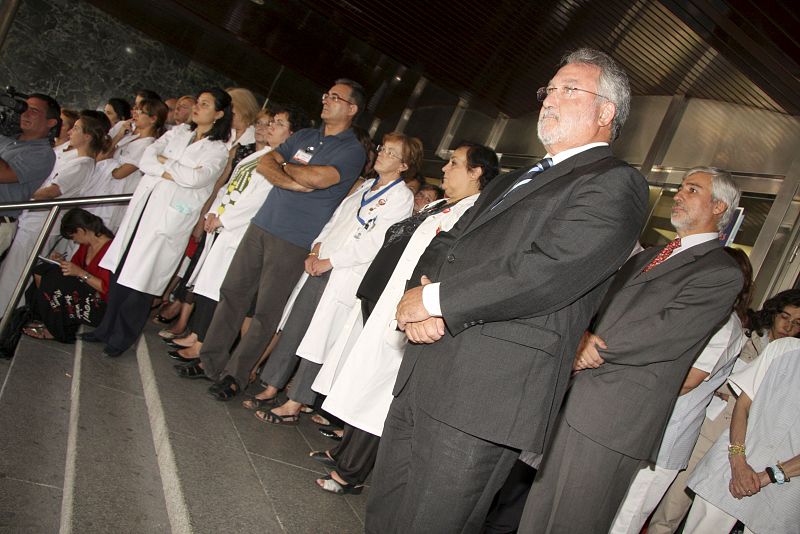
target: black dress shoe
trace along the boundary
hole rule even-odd
[[[329,428],[319,428],[318,430],[322,435],[335,441],[341,441],[342,437],[340,436],[331,429]]]
[[[126,351],[112,348],[107,346],[103,350],[103,354],[111,358],[115,358],[118,357],[124,353]]]
[[[175,351],[169,351],[168,353],[170,357],[178,361],[185,363],[191,362],[195,360],[197,360],[197,358],[188,358],[181,356],[177,350],[173,350]]]
[[[95,336],[94,332],[85,332],[78,335],[78,337],[82,340],[88,342],[102,342],[105,341],[99,338],[100,337]]]

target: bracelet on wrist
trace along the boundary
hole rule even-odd
[[[784,468],[781,462],[777,462],[776,466],[775,466],[780,472],[783,476],[784,480],[784,482],[790,482],[790,478],[786,473]],[[777,474],[776,472],[776,476],[777,478]]]
[[[772,467],[766,467],[765,470],[769,478],[772,483],[777,483],[777,479],[776,478],[775,473]]]
[[[733,443],[728,445],[728,456],[731,457],[740,455],[744,456],[746,452],[746,448],[744,444],[738,443]]]
[[[770,468],[775,478],[775,484],[781,485],[786,482],[786,478],[784,472],[777,465]]]

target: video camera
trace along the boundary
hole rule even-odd
[[[15,137],[19,135],[20,131],[19,123],[21,114],[27,110],[27,101],[28,95],[15,91],[14,87],[8,86],[4,91],[0,92],[0,135],[8,137]]]

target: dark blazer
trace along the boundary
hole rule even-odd
[[[613,273],[626,261],[645,220],[648,191],[646,181],[634,168],[613,157],[608,147],[596,147],[572,157],[538,175],[532,182],[516,189],[493,209],[489,209],[525,170],[519,170],[497,178],[488,185],[475,204],[450,231],[437,235],[421,258],[410,283],[417,286],[422,273],[440,284],[440,301],[448,333],[431,345],[412,345],[407,348],[393,393],[399,394],[414,371],[417,405],[436,419],[465,432],[490,441],[532,451],[540,451],[566,389],[577,342],[597,310]]]
[[[575,378],[565,408],[565,419],[574,429],[600,444],[630,457],[655,461],[667,422],[682,384],[692,363],[714,333],[730,315],[733,303],[742,286],[742,274],[735,262],[725,252],[717,240],[692,247],[645,273],[640,272],[661,251],[657,246],[634,257],[620,270],[603,303],[593,330],[606,342],[608,349],[599,351],[606,362],[598,368],[580,371]]]

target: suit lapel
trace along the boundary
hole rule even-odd
[[[576,167],[594,162],[612,156],[610,148],[605,146],[590,149],[573,156],[535,176],[532,181],[510,192],[494,209],[490,209],[491,205],[504,194],[523,173],[530,169],[519,170],[508,175],[505,186],[500,193],[487,200],[483,205],[483,211],[475,217],[467,232],[485,223],[503,213],[520,201],[545,186],[573,172]]]
[[[664,275],[692,262],[711,251],[722,246],[717,239],[694,246],[685,251],[680,253],[673,257],[670,257],[662,263],[654,267],[647,272],[641,272],[641,270],[632,277],[625,285],[630,286],[646,282],[657,278]],[[657,249],[657,253],[652,256],[654,258],[663,247]],[[647,265],[646,262],[643,267]]]

